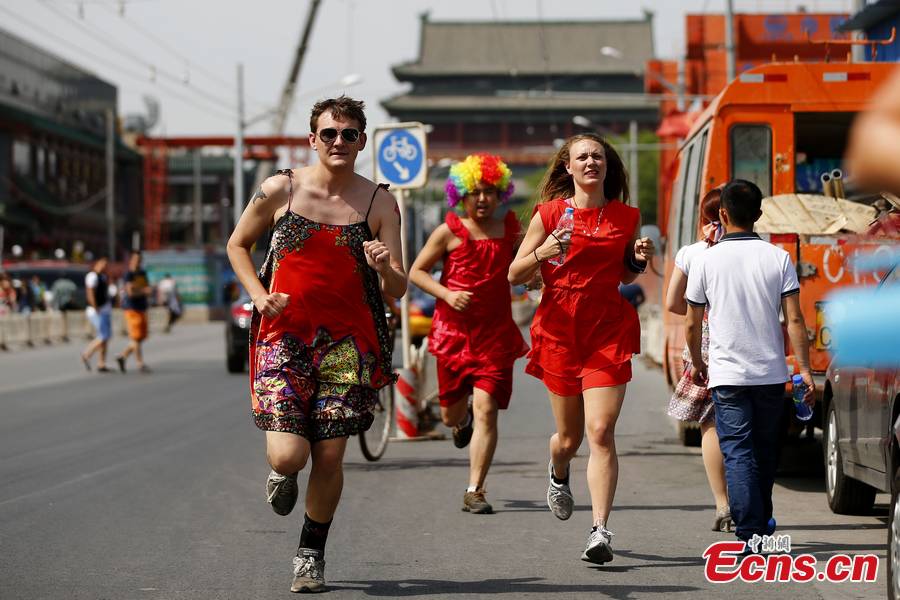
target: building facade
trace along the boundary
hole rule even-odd
[[[0,223],[5,229],[5,256],[13,245],[21,246],[26,256],[48,256],[59,247],[68,254],[76,247],[96,255],[107,254],[106,188],[106,115],[109,110],[116,116],[117,90],[112,84],[0,28]],[[141,155],[124,146],[116,134],[115,151],[115,235],[118,259],[129,248],[132,232],[141,230]]]
[[[457,160],[474,151],[499,152],[511,165],[543,167],[554,151],[556,140],[590,129],[606,133],[627,131],[631,120],[643,128],[654,128],[658,118],[656,101],[643,95],[645,63],[653,57],[652,16],[633,21],[557,22],[431,22],[426,14],[422,16],[419,55],[415,60],[392,67],[398,81],[412,85],[410,90],[381,102],[390,115],[401,121],[420,121],[431,127],[428,137],[429,157],[435,163]]]

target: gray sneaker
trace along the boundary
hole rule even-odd
[[[324,559],[320,559],[321,553],[316,550],[302,548],[298,551],[298,555],[293,558],[293,571],[294,575],[291,587],[291,592],[300,593],[311,593],[322,592],[326,589],[324,576],[325,564]]]
[[[272,470],[268,476],[266,484],[267,502],[271,505],[274,512],[282,516],[287,515],[293,510],[298,498],[298,493],[297,474],[289,475],[282,475]]]
[[[571,490],[568,484],[558,484],[553,481],[553,467],[552,462],[548,465],[549,481],[547,496],[547,503],[554,516],[561,520],[567,520],[572,514],[574,507],[574,501]]]
[[[597,526],[591,531],[586,548],[583,553],[581,559],[584,561],[596,564],[604,564],[613,560],[613,556],[610,544],[613,533],[603,526]]]

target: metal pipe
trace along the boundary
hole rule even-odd
[[[842,171],[839,169],[834,169],[831,173],[831,177],[833,185],[833,194],[835,198],[846,198],[842,180]]]
[[[638,121],[632,120],[629,125],[629,172],[631,185],[629,190],[631,198],[630,204],[633,206],[638,206],[639,186],[638,140]]]
[[[834,184],[831,177],[830,173],[823,173],[820,178],[822,183],[823,193],[825,196],[834,197]]]

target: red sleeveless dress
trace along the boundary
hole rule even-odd
[[[291,211],[289,201],[287,211],[275,224],[269,249],[258,278],[271,293],[280,292],[290,295],[288,306],[280,315],[270,320],[254,309],[250,335],[250,382],[254,422],[260,429],[295,433],[311,441],[350,436],[369,428],[379,388],[393,383],[392,354],[394,341],[389,335],[377,273],[366,264],[362,243],[373,238],[367,219],[346,225],[332,225],[315,222]],[[289,170],[278,172],[291,177]]]
[[[630,380],[630,358],[640,351],[640,326],[636,310],[619,293],[618,286],[626,270],[625,257],[639,220],[639,210],[614,199],[602,208],[575,209],[575,228],[564,264],[556,267],[545,260],[540,267],[544,285],[541,302],[536,312],[531,329],[532,348],[526,372],[544,381],[550,391],[562,395],[579,395],[585,388],[604,386],[588,384],[593,377],[611,372],[615,385]],[[570,205],[566,200],[556,199],[539,205],[538,211],[547,234],[555,229],[564,211]]]
[[[528,348],[512,317],[510,288],[507,275],[520,230],[515,214],[509,211],[505,218],[505,232],[502,238],[473,240],[458,215],[450,211],[445,221],[452,233],[463,242],[445,257],[440,283],[451,290],[472,291],[472,300],[465,311],[459,313],[439,298],[436,303],[430,338],[430,352],[437,357],[441,405],[447,406],[467,397],[475,386],[491,394],[501,409],[508,406],[512,390],[512,366],[516,359],[527,354]]]

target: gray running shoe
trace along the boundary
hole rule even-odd
[[[311,593],[322,592],[326,589],[324,576],[325,564],[324,559],[318,558],[322,555],[319,551],[310,549],[303,548],[298,551],[298,555],[293,558],[293,571],[294,575],[291,587],[291,592],[300,593]]]
[[[581,559],[584,561],[596,564],[604,564],[613,560],[613,556],[610,544],[614,534],[603,526],[597,526],[591,531],[586,548],[583,553]]]
[[[561,520],[566,520],[570,518],[574,508],[574,501],[571,490],[568,484],[558,484],[553,481],[553,466],[551,461],[548,468],[549,480],[547,495],[547,503],[554,516]]]
[[[283,516],[287,515],[293,510],[298,498],[298,493],[297,474],[289,475],[282,475],[272,470],[268,476],[266,484],[267,502],[271,505],[274,512]]]
[[[485,492],[484,490],[477,490],[474,492],[469,492],[467,490],[464,494],[464,503],[462,509],[463,512],[469,512],[475,514],[493,514],[492,506],[486,501]]]

